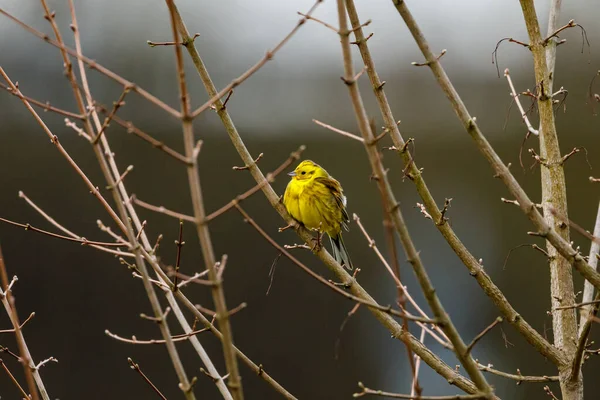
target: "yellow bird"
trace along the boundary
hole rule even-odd
[[[329,175],[327,171],[317,164],[309,160],[303,160],[293,172],[287,174],[292,177],[283,196],[283,203],[291,216],[307,228],[319,231],[319,235],[323,232],[327,233],[331,241],[333,255],[337,262],[351,270],[353,267],[346,248],[342,238],[342,227],[348,231],[349,217],[346,208],[347,201],[339,182]]]

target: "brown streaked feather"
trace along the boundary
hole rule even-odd
[[[347,222],[349,222],[349,216],[347,212],[346,207],[344,203],[344,198],[343,191],[339,182],[335,179],[331,177],[316,177],[315,181],[320,183],[327,187],[335,200],[337,206],[341,212],[343,219],[341,222],[344,229],[348,231],[348,227]]]

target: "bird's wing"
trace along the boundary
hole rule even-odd
[[[346,209],[346,198],[343,193],[343,191],[339,182],[333,178],[329,177],[318,177],[314,180],[320,183],[327,187],[332,195],[339,209],[341,210],[343,219],[342,224],[345,229],[348,230],[347,222],[349,222],[349,216]]]

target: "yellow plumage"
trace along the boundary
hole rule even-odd
[[[305,160],[300,163],[293,172],[288,174],[292,177],[283,196],[283,202],[289,214],[296,220],[308,228],[327,233],[331,240],[333,256],[340,264],[352,270],[352,265],[342,238],[342,228],[348,230],[348,223],[349,219],[346,209],[346,198],[339,182],[328,174],[326,170],[310,160]]]

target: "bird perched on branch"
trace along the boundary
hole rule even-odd
[[[327,171],[317,164],[309,160],[303,160],[293,172],[287,174],[292,177],[283,196],[283,202],[288,212],[294,219],[303,224],[306,228],[319,231],[317,241],[319,245],[322,232],[327,233],[331,241],[333,255],[336,261],[350,270],[353,268],[345,245],[342,238],[342,228],[348,230],[349,217],[346,208],[347,201],[339,182],[329,175]]]

